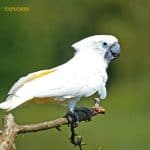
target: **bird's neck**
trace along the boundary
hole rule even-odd
[[[106,71],[106,70],[108,66],[108,62],[106,61],[105,60],[103,55],[98,53],[99,52],[93,52],[93,50],[84,50],[86,51],[81,51],[77,52],[73,58],[74,61],[79,63],[80,64],[85,66],[86,67],[91,68],[95,69],[94,68],[99,70],[100,71]]]

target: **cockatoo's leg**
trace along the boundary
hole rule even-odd
[[[73,100],[70,102],[68,107],[69,111],[73,113],[76,107],[77,103],[79,100],[75,100],[77,99]]]
[[[74,100],[73,100],[69,103],[68,110],[68,111],[65,116],[68,120],[69,124],[70,123],[75,127],[77,127],[77,125],[79,121],[79,117],[77,113],[75,111],[76,105],[78,100],[76,99]]]

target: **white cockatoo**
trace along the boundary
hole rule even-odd
[[[67,62],[61,65],[51,69],[43,70],[32,73],[20,78],[12,87],[8,93],[8,96],[4,102],[0,103],[0,109],[4,109],[9,111],[15,108],[28,101],[33,100],[46,101],[44,100],[52,101],[56,101],[62,103],[67,102],[69,111],[73,113],[77,102],[83,97],[88,97],[92,95],[97,92],[99,93],[100,99],[105,99],[107,94],[106,90],[107,74],[106,70],[110,61],[118,57],[120,53],[120,46],[116,37],[111,35],[94,35],[79,41],[72,45],[76,52],[73,58],[72,58]]]

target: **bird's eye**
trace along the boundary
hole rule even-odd
[[[108,44],[105,42],[102,43],[103,48],[107,48]]]

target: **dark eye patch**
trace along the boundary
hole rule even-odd
[[[108,44],[105,42],[103,42],[103,46],[107,46]]]

